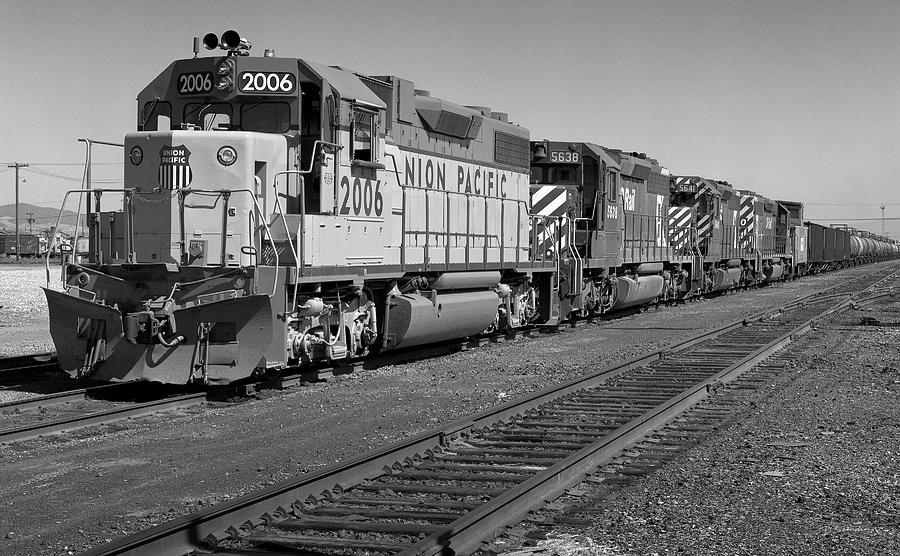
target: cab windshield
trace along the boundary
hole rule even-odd
[[[182,118],[183,125],[191,125],[196,126],[203,130],[231,130],[232,112],[231,104],[219,102],[207,102],[205,103],[189,103],[185,105],[183,120]]]
[[[240,128],[245,131],[254,131],[272,133],[285,133],[289,131],[290,125],[290,108],[287,102],[257,102],[250,104],[241,104]]]
[[[234,106],[228,103],[217,102],[191,103],[185,105],[183,123],[187,125],[192,125],[204,130],[233,130],[252,131],[270,133],[287,133],[290,128],[290,105],[285,102],[275,102],[257,101],[250,103],[242,103]],[[235,108],[238,112],[236,120],[234,114]]]

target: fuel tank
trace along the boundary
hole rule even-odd
[[[635,272],[640,275],[657,274],[663,271],[664,267],[663,262],[656,262],[654,263],[642,263],[636,268]]]
[[[719,268],[714,270],[712,277],[712,291],[719,291],[731,288],[736,287],[740,284],[741,270],[740,268],[733,268],[723,269]]]
[[[466,272],[456,272],[444,273],[432,282],[428,288],[438,290],[455,290],[464,289],[489,288],[494,286],[500,282],[501,276],[499,271],[487,271],[483,272],[475,271],[470,271]]]
[[[763,272],[765,281],[771,281],[778,280],[783,274],[783,265],[778,264],[774,264],[763,268]]]
[[[264,356],[273,336],[270,298],[266,295],[243,296],[187,306],[173,311],[178,333],[184,340],[168,347],[158,343],[133,343],[127,340],[123,325],[123,316],[118,309],[92,300],[45,288],[50,318],[50,332],[57,350],[60,367],[73,376],[78,376],[87,367],[89,371],[88,378],[105,381],[145,380],[176,384],[184,384],[202,376],[204,367],[208,383],[223,383],[247,377],[265,361]],[[207,328],[202,350],[197,348],[201,322]]]
[[[435,293],[433,299],[422,295],[412,294],[404,294],[393,296],[390,301],[385,324],[385,340],[384,349],[397,349],[469,336],[481,333],[493,323],[498,311],[499,298],[492,290],[462,293]]]
[[[612,304],[608,310],[614,310],[650,302],[661,294],[664,284],[664,279],[658,275],[651,276],[641,276],[636,279],[625,277],[620,277],[616,278],[616,297]]]

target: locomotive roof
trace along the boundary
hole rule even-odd
[[[715,196],[721,197],[725,194],[721,188],[720,190],[720,184],[714,180],[702,177],[703,176],[676,176],[676,184],[683,180],[697,185],[697,191],[711,194]]]
[[[337,91],[342,99],[358,101],[384,109],[387,105],[351,71],[342,68],[329,66],[301,58],[300,62],[308,67],[321,78],[327,81],[331,87]]]
[[[621,165],[619,161],[618,157],[612,157],[602,146],[591,143],[583,143],[584,147],[600,160],[606,163],[607,166],[611,166],[617,169],[621,169]]]
[[[647,180],[653,170],[662,175],[669,175],[669,171],[655,159],[648,157],[645,153],[627,152],[617,149],[603,147],[611,157],[618,161],[622,174],[641,179]]]
[[[713,186],[719,191],[722,196],[723,200],[727,201],[728,200],[737,195],[737,191],[731,185],[726,182],[720,181],[713,181]]]

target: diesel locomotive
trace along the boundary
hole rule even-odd
[[[250,42],[232,31],[204,36],[203,45],[222,54],[201,58],[196,38],[193,58],[174,61],[137,96],[136,131],[124,136],[124,189],[84,189],[67,193],[67,200],[88,196],[84,218],[89,230],[89,252],[84,261],[69,255],[62,264],[63,290],[45,288],[60,365],[75,376],[104,380],[150,380],[171,383],[223,383],[273,369],[317,364],[497,330],[555,324],[564,319],[769,281],[810,271],[800,203],[779,202],[705,178],[675,176],[651,157],[583,142],[531,141],[528,130],[488,107],[459,105],[416,88],[411,80],[391,75],[369,75],[304,59],[249,55]],[[866,261],[896,255],[896,245],[868,237]]]

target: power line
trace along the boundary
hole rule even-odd
[[[900,203],[834,203],[812,202],[805,202],[803,206],[871,206],[875,207],[888,206],[900,206]]]
[[[879,217],[867,218],[855,218],[833,217],[835,218],[827,217],[816,217],[809,220],[817,220],[821,221],[825,220],[836,221],[882,221],[880,220],[889,221],[896,221],[900,220],[900,217],[891,217],[883,218]]]
[[[60,175],[46,170],[30,168],[26,171],[39,175],[76,182],[82,182],[84,177],[76,177]],[[123,183],[122,179],[111,179],[92,179],[92,182],[97,183],[111,184],[114,183]]]
[[[35,163],[30,163],[31,165],[48,166],[84,166],[84,162],[39,162]],[[124,164],[123,162],[92,162],[92,166],[109,165],[118,165],[120,166]],[[4,162],[0,162],[0,164],[9,164]]]

